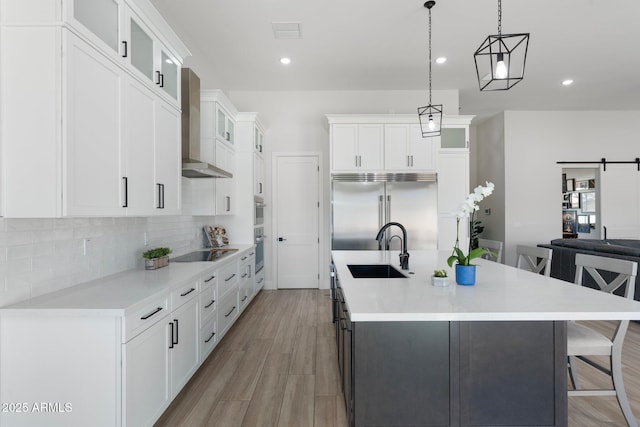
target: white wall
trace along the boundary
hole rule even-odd
[[[504,189],[505,210],[504,215],[505,259],[508,264],[515,265],[515,245],[520,244],[535,245],[561,237],[561,181],[562,167],[556,161],[594,161],[604,157],[610,160],[632,160],[639,156],[640,111],[506,111],[504,115]],[[486,145],[491,148],[492,129],[496,123],[488,121],[478,126],[478,146],[482,151]],[[478,166],[478,180],[485,173],[491,173],[491,164],[487,162]],[[500,156],[492,148],[481,157]]]
[[[321,225],[323,232],[321,271],[321,279],[324,287],[328,286],[327,268],[322,268],[329,265],[329,212],[330,208],[329,197],[329,133],[325,114],[417,114],[417,108],[427,104],[426,91],[299,91],[281,92],[259,91],[255,92],[231,91],[228,95],[235,107],[240,111],[258,111],[266,126],[265,169],[265,200],[267,206],[271,205],[271,196],[272,152],[322,152],[324,186],[323,190],[324,204],[323,221]],[[267,287],[272,287],[272,268],[271,264],[274,242],[271,230],[271,209],[267,207],[265,214],[265,234],[269,237],[265,249]],[[443,103],[444,114],[458,115],[458,91],[433,91],[433,103]]]

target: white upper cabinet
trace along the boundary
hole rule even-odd
[[[62,214],[72,216],[103,215],[120,215],[126,198],[121,196],[120,168],[121,124],[123,114],[121,101],[125,76],[121,69],[70,32],[65,31],[63,35],[64,39],[64,51],[68,64],[63,86],[66,90],[64,96],[65,102],[63,115],[66,119],[64,131],[63,184],[62,196],[65,201]],[[25,199],[31,195],[25,194]]]
[[[230,114],[218,103],[216,103],[216,136],[218,140],[225,142],[233,146],[235,139],[235,124],[234,120]]]
[[[154,62],[154,41],[151,36],[151,32],[134,14],[129,13],[127,17],[127,32],[126,36],[127,40],[122,41],[125,45],[125,51],[122,56],[128,58],[131,64],[144,78],[159,84],[160,80],[160,71],[155,69]]]
[[[257,124],[256,125],[254,131],[254,152],[259,155],[261,156],[263,152],[264,138],[264,134]]]
[[[136,79],[130,77],[127,79],[125,108],[126,112],[124,118],[125,132],[122,180],[124,187],[123,201],[122,206],[126,207],[127,214],[143,216],[153,214],[154,206],[154,190],[155,180],[154,163],[149,161],[154,152],[156,118],[154,112],[157,97],[149,91]]]
[[[155,160],[156,214],[174,215],[180,213],[181,205],[181,145],[175,143],[181,139],[181,114],[170,105],[160,100],[156,108],[155,145]]]
[[[390,171],[431,171],[435,170],[435,161],[437,154],[437,146],[439,142],[439,138],[432,137],[423,139],[419,125],[403,124],[385,124],[385,170]]]
[[[352,171],[381,170],[384,166],[384,147],[383,124],[336,124],[331,126],[331,152],[332,170],[339,171]]]
[[[172,214],[178,213],[180,204],[180,116],[178,74],[182,58],[188,55],[188,51],[148,0],[65,0],[54,2],[47,0],[0,0],[3,17],[0,27],[3,35],[3,51],[0,57],[0,87],[7,88],[0,99],[0,132],[3,136],[3,154],[0,169],[3,186],[0,216],[15,217],[106,216]],[[32,167],[18,167],[27,157]],[[38,126],[33,126],[33,117],[38,117]]]
[[[156,90],[172,104],[179,106],[180,85],[178,72],[180,63],[175,57],[154,34],[151,28],[129,8],[127,8],[122,45],[123,52],[122,56],[128,60],[134,70],[147,82],[155,86]]]
[[[88,30],[87,36],[100,43],[104,43],[104,46],[113,52],[114,56],[119,54],[120,50],[120,24],[119,26],[121,2],[117,0],[76,0],[66,2],[68,11],[69,21],[73,24],[78,23],[83,26]]]

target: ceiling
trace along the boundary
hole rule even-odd
[[[201,63],[210,63],[225,90],[424,90],[427,95],[428,13],[421,0],[151,0]],[[433,64],[433,90],[459,89],[461,114],[487,115],[506,110],[640,110],[640,0],[505,0],[502,4],[502,33],[531,33],[524,80],[509,91],[479,92],[472,53],[488,35],[497,33],[497,0],[438,0],[432,11],[432,57],[445,56],[449,60],[443,65]],[[271,21],[301,21],[302,39],[275,39]],[[280,65],[279,58],[289,56],[293,62],[287,66]],[[574,79],[574,84],[565,88],[561,83],[566,78]]]

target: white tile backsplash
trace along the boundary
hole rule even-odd
[[[0,307],[130,269],[143,268],[142,253],[149,248],[164,246],[171,248],[174,256],[203,247],[202,226],[215,224],[215,217],[169,216],[167,217],[128,218],[10,219],[0,218]],[[147,243],[145,247],[145,233]]]

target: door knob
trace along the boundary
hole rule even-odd
[[[286,238],[280,237],[279,236],[278,241],[286,241]]]

